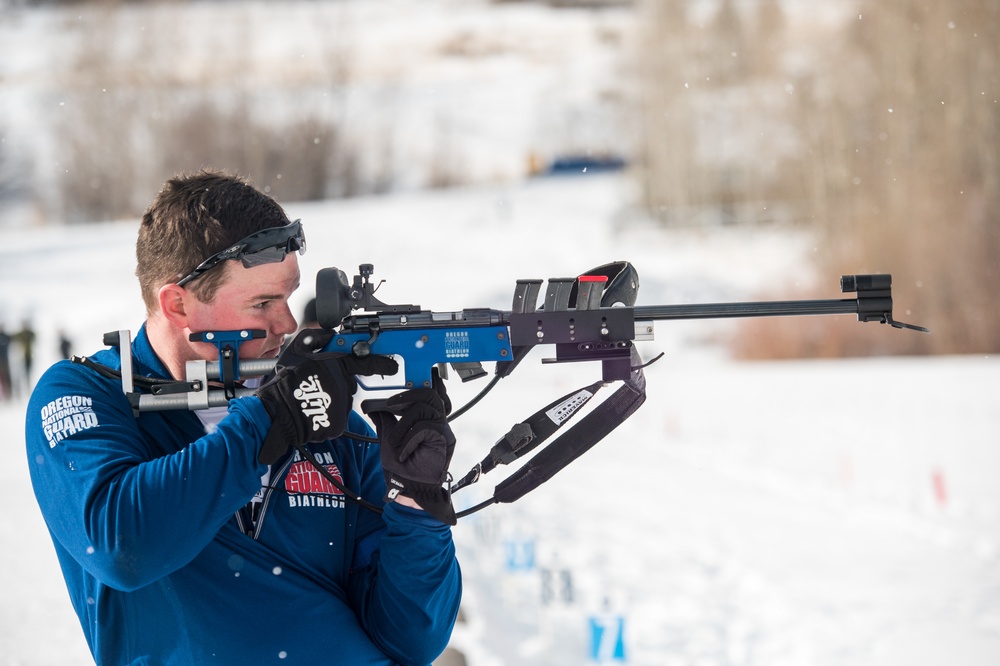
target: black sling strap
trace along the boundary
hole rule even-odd
[[[585,453],[628,418],[642,405],[646,396],[645,388],[646,384],[641,360],[633,346],[631,353],[632,370],[630,378],[610,396],[577,423],[538,453],[527,463],[509,477],[495,487],[493,498],[456,514],[460,518],[497,503],[512,503],[533,490]],[[462,486],[479,479],[477,473],[473,479],[465,478]],[[543,410],[526,422],[535,421]],[[475,467],[470,476],[476,472]]]

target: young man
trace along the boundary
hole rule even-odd
[[[134,412],[113,371],[121,371],[120,348],[98,351],[87,364],[60,361],[37,382],[26,416],[27,453],[34,491],[52,537],[72,601],[97,664],[429,664],[447,645],[459,607],[461,582],[449,525],[455,518],[446,490],[430,481],[444,479],[455,441],[444,419],[450,407],[442,388],[413,390],[390,399],[390,411],[376,414],[382,446],[352,439],[352,433],[372,434],[364,419],[351,410],[356,374],[392,374],[397,368],[391,359],[316,352],[330,334],[305,330],[281,353],[277,371],[250,395],[209,410]],[[265,333],[240,345],[240,359],[278,357],[285,337],[298,329],[287,300],[300,283],[297,254],[306,250],[301,224],[291,221],[274,201],[239,178],[215,171],[170,179],[143,216],[136,247],[138,277],[148,316],[129,350],[137,388],[158,380],[184,380],[186,361],[218,360],[218,350],[193,333],[257,329]],[[395,487],[380,513],[358,506],[313,468],[296,447],[309,441],[307,448],[344,487],[369,500],[386,497],[386,480]],[[324,398],[304,409],[300,392],[311,385]]]

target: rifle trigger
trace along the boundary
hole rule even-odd
[[[378,338],[380,330],[377,323],[373,323],[369,329],[371,336],[367,341],[359,340],[352,345],[352,353],[358,357],[366,357],[371,354],[371,347]]]
[[[463,383],[475,379],[477,379],[487,374],[480,362],[476,361],[468,362],[454,362],[450,364],[452,369],[456,372]]]
[[[363,413],[367,415],[376,412],[389,411],[386,406],[387,404],[387,399],[366,399],[361,402],[361,408]]]

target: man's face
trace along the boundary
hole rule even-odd
[[[238,261],[228,261],[214,270],[226,270],[226,277],[211,303],[202,303],[193,297],[188,305],[189,329],[193,332],[252,329],[266,330],[266,337],[248,341],[239,347],[240,358],[276,358],[286,335],[296,332],[297,323],[289,307],[288,299],[299,286],[300,278],[297,255],[291,252],[282,262],[246,268]],[[196,356],[208,360],[217,360],[218,349],[210,343],[191,343]]]

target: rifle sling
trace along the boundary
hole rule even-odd
[[[519,499],[553,477],[557,473],[586,452],[628,418],[644,403],[646,395],[646,384],[641,360],[633,347],[632,354],[633,369],[630,378],[610,396],[568,430],[540,451],[516,472],[495,487],[492,499],[459,513],[460,518],[495,503],[511,503]]]

